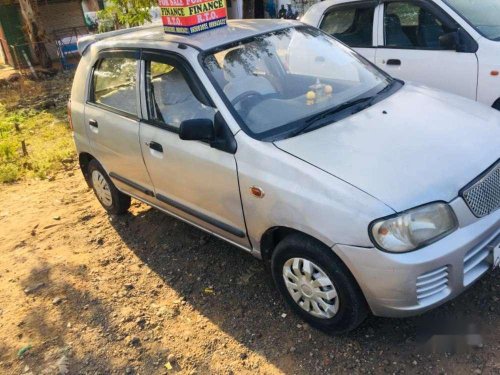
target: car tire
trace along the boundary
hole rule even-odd
[[[498,99],[493,105],[492,107],[495,109],[500,111],[500,99]]]
[[[88,175],[93,190],[99,202],[108,213],[116,215],[126,214],[131,204],[131,197],[119,191],[113,183],[110,178],[101,165],[97,160],[94,159],[90,161],[88,168]]]
[[[283,239],[276,247],[271,260],[272,276],[278,289],[293,311],[312,326],[330,334],[337,334],[351,331],[360,325],[367,316],[369,310],[365,299],[356,281],[347,268],[330,248],[310,237],[299,234],[293,234]]]

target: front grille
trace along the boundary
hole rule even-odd
[[[500,207],[500,161],[482,175],[479,178],[473,185],[465,189],[462,193],[464,199],[470,209],[476,217],[483,217],[491,213]]]
[[[448,266],[444,266],[437,269],[426,273],[419,276],[416,283],[417,291],[417,299],[419,303],[430,303],[438,300],[443,298],[449,294],[449,290],[448,285],[449,282],[448,277]]]

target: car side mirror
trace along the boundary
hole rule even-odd
[[[233,134],[219,111],[214,115],[214,121],[207,119],[195,119],[182,121],[180,125],[179,134],[179,138],[183,140],[196,140],[208,143],[211,147],[231,154],[235,154],[237,149],[237,144]]]
[[[195,140],[209,142],[213,141],[215,137],[215,131],[213,121],[209,119],[194,119],[190,120],[186,120],[181,122],[179,131],[179,135],[180,139],[185,140]]]
[[[456,51],[459,49],[460,43],[460,36],[458,31],[452,31],[454,32],[446,33],[439,37],[440,46],[444,49],[447,50],[452,50]]]

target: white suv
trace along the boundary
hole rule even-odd
[[[421,83],[475,100],[500,110],[500,0],[385,0],[377,1],[337,0],[327,0],[312,6],[301,20],[306,23],[319,28],[353,48],[369,60],[396,78]]]
[[[83,173],[104,208],[112,214],[126,213],[132,196],[217,236],[269,263],[276,284],[290,306],[313,326],[335,333],[356,327],[369,311],[380,316],[408,316],[423,312],[452,299],[491,269],[500,246],[500,113],[467,99],[395,80],[325,33],[295,21],[229,21],[229,26],[189,36],[166,35],[160,25],[83,38],[78,45],[83,55],[75,75],[70,105],[75,140]]]

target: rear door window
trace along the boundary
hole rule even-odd
[[[373,33],[373,28],[375,5],[369,5],[368,4],[337,8],[330,11],[326,14],[320,26],[320,29],[352,47],[372,47]]]
[[[99,61],[94,71],[92,85],[91,101],[97,104],[105,106],[132,115],[137,116],[137,101],[136,94],[137,84],[136,80],[137,74],[138,60],[133,58],[123,57],[107,57]]]

